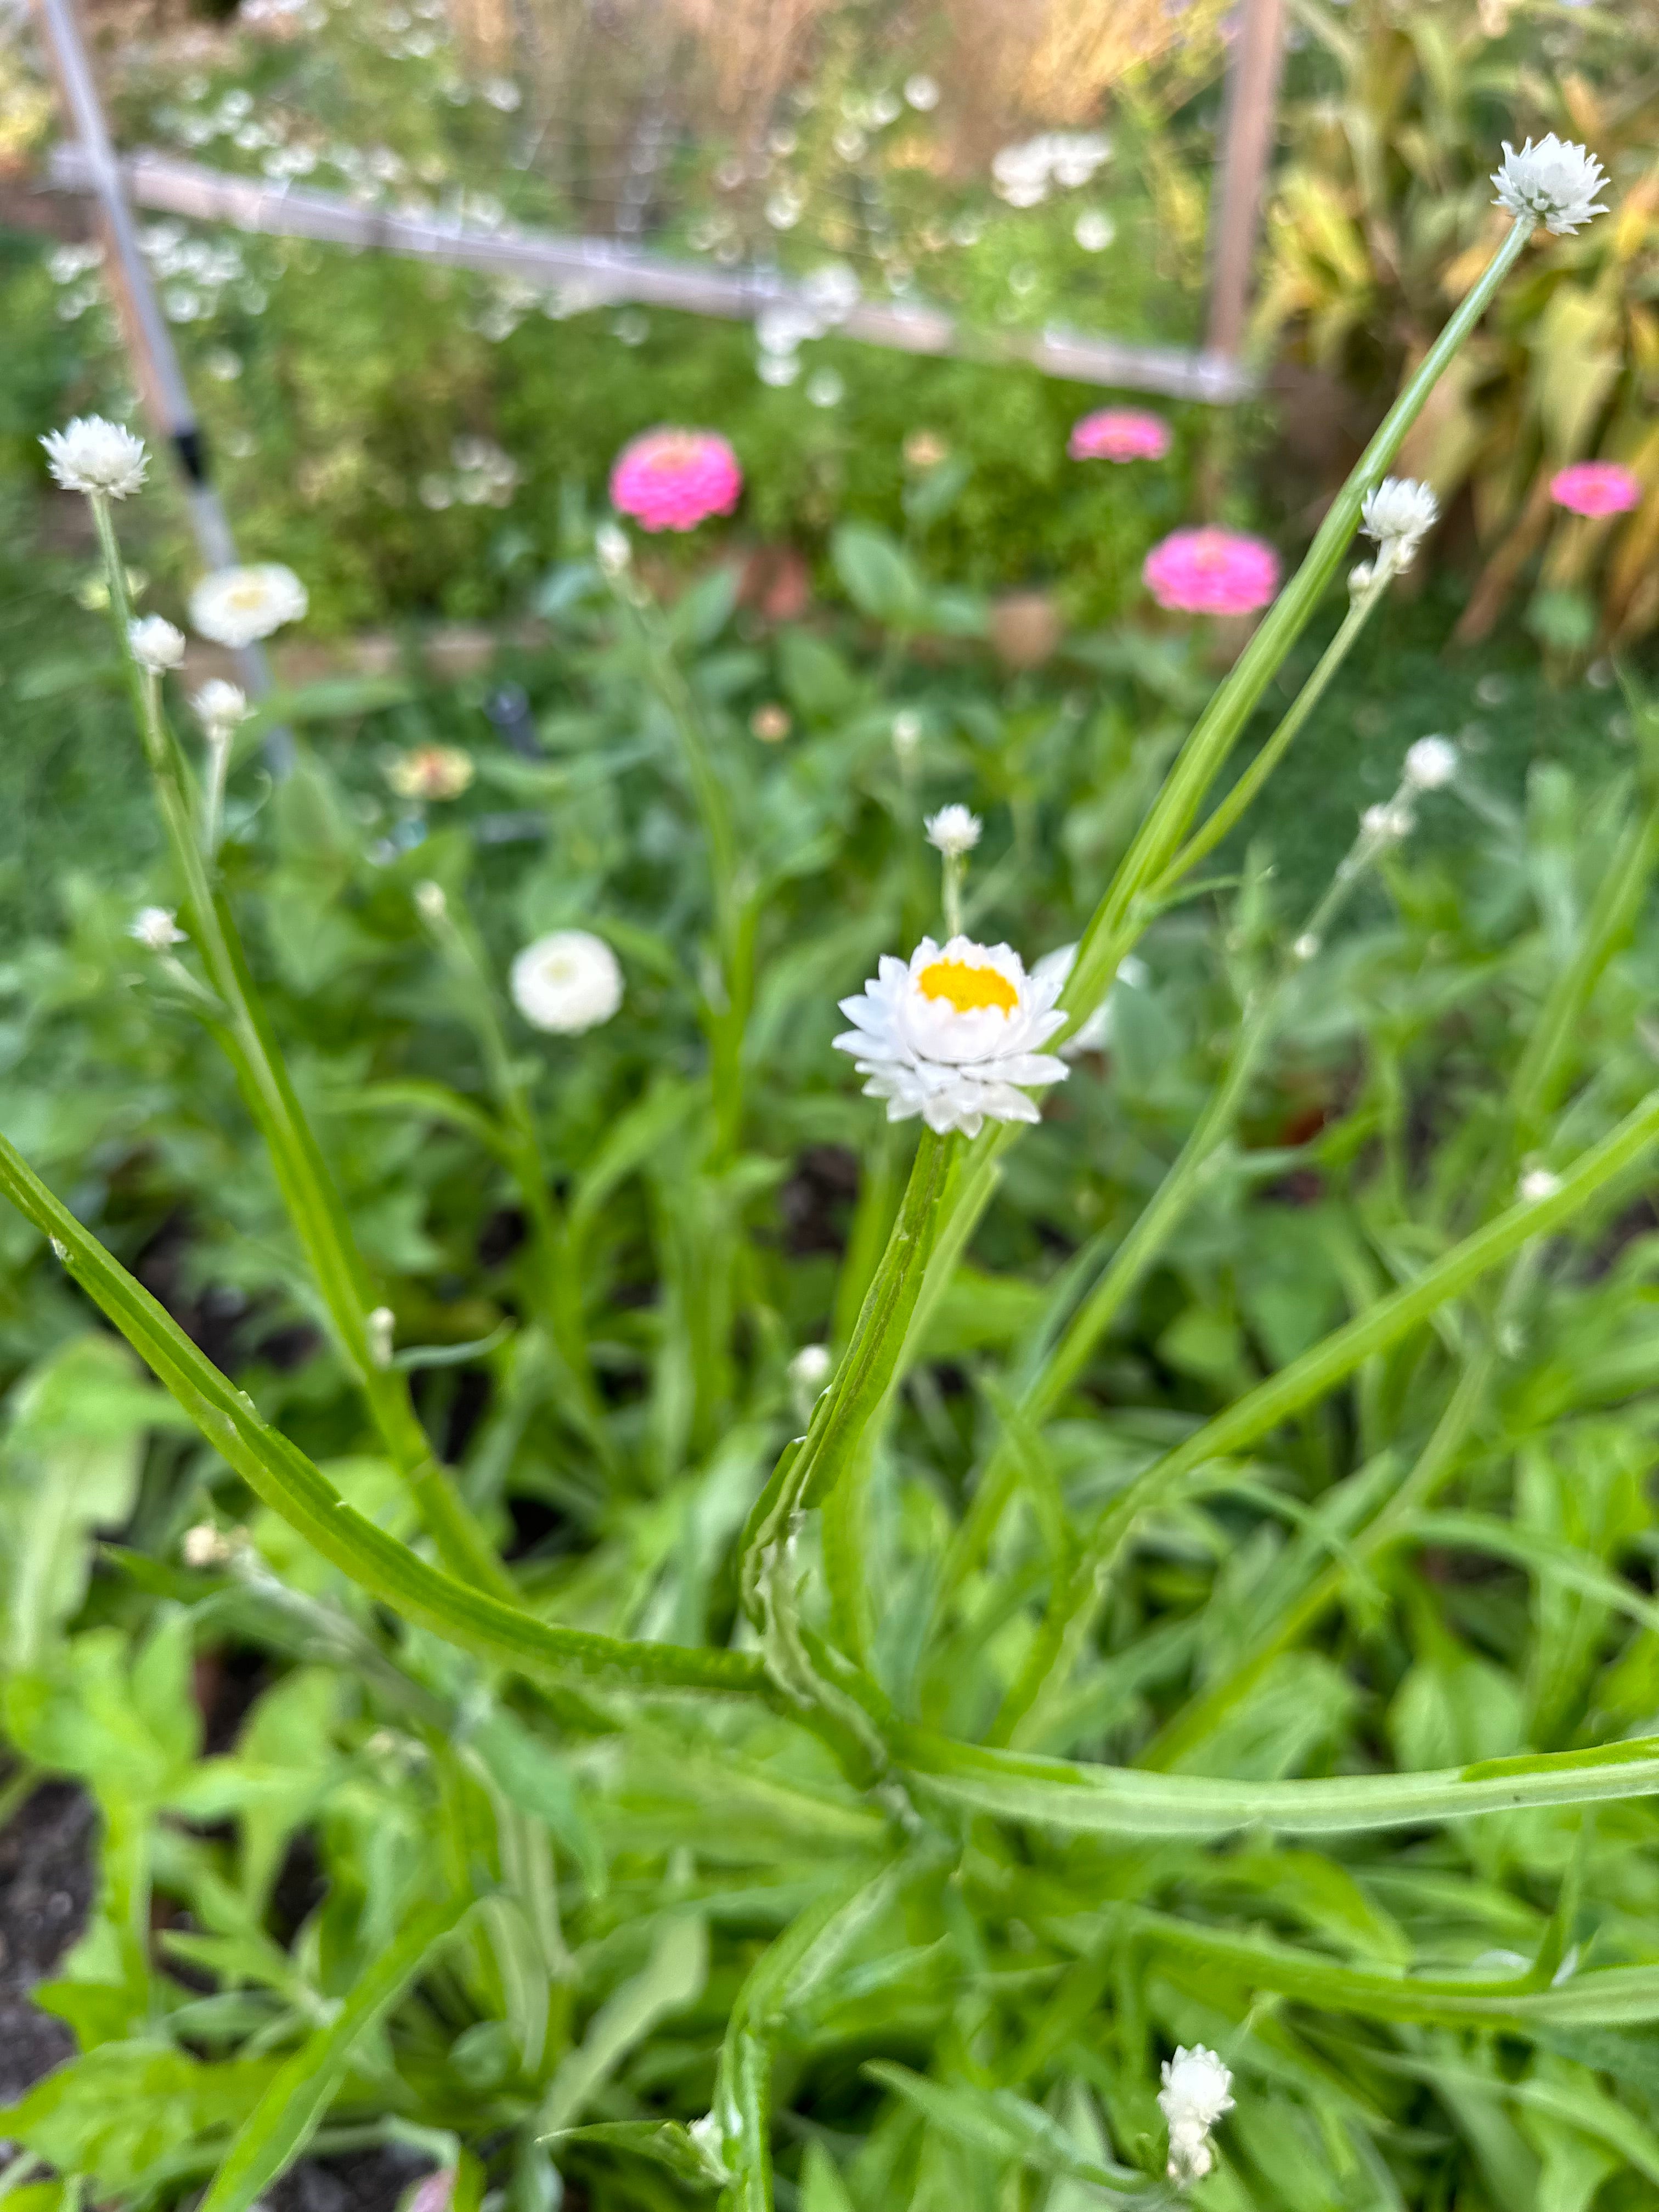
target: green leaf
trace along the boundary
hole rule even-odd
[[[864,523],[846,523],[836,528],[831,541],[831,558],[840,580],[859,610],[872,619],[899,631],[913,631],[923,625],[929,599],[924,581],[906,555],[886,534]]]
[[[693,2003],[702,1995],[708,1972],[708,1936],[706,1923],[699,1915],[672,1916],[661,1927],[645,1968],[615,1991],[592,2016],[582,2043],[562,2059],[541,2110],[539,2136],[556,2135],[566,2130],[630,2051],[647,2038],[659,2020]]]
[[[602,2123],[555,2130],[543,2140],[556,2143],[587,2143],[622,2150],[649,2159],[669,2168],[680,2179],[699,2187],[723,2187],[730,2178],[716,2154],[703,2144],[683,2123],[670,2120]]]
[[[542,1821],[579,1865],[590,1897],[605,1895],[608,1872],[603,1850],[572,1771],[558,1753],[536,1737],[510,1713],[499,1708],[475,1729],[467,1741],[505,1795],[520,1808]]]
[[[1087,2159],[1048,2113],[1007,2088],[987,2090],[965,2083],[945,2085],[927,2079],[895,2063],[872,2062],[863,2070],[909,2102],[940,2132],[968,2150],[1006,2162],[1015,2161],[1109,2190],[1120,2184],[1139,2184],[1144,2178],[1129,2169]]]
[[[340,2087],[358,2041],[386,2012],[454,1931],[470,1901],[453,1898],[415,1913],[392,1944],[369,1965],[329,2026],[318,2030],[283,2064],[234,2140],[201,2207],[201,2212],[244,2212],[301,2152]]]
[[[4,2134],[65,2173],[89,2177],[103,2194],[129,2195],[171,2155],[218,2130],[238,2124],[269,2091],[276,2069],[270,2060],[251,2060],[210,2065],[164,2044],[136,2040],[106,2044],[51,2073],[0,2117]]]

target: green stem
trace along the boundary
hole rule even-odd
[[[1097,1525],[1066,1585],[1057,1589],[1024,1668],[999,1716],[994,1740],[1008,1741],[1024,1717],[1066,1670],[1091,1623],[1121,1546],[1144,1515],[1175,1494],[1206,1462],[1236,1455],[1323,1395],[1370,1358],[1385,1350],[1530,1240],[1553,1231],[1636,1161],[1659,1137],[1659,1091],[1655,1091],[1583,1156],[1550,1195],[1516,1204],[1467,1238],[1420,1274],[1237,1401],[1132,1481]]]
[[[260,1498],[359,1587],[407,1619],[461,1648],[536,1680],[580,1680],[648,1690],[696,1690],[769,1696],[764,1668],[748,1654],[624,1640],[552,1626],[433,1566],[346,1503],[305,1454],[263,1419],[250,1399],[218,1372],[168,1315],[40,1181],[9,1140],[0,1134],[0,1194],[52,1242],[61,1262],[181,1406],[210,1443]]]
[[[414,1409],[405,1376],[377,1364],[365,1317],[378,1304],[330,1173],[293,1089],[252,978],[228,902],[210,877],[197,837],[187,767],[161,714],[158,682],[141,671],[131,654],[125,574],[106,501],[92,501],[106,569],[112,615],[127,665],[143,741],[173,863],[180,879],[188,927],[224,1016],[210,1024],[238,1075],[239,1086],[266,1143],[284,1205],[316,1279],[342,1349],[358,1381],[385,1448],[447,1565],[468,1580],[510,1597],[512,1581],[437,1461]]]
[[[1147,891],[1163,877],[1207,791],[1267,686],[1317,605],[1352,536],[1365,494],[1380,482],[1439,377],[1474,327],[1533,233],[1534,220],[1518,219],[1483,274],[1458,307],[1390,410],[1334,501],[1297,574],[1274,603],[1194,728],[1085,932],[1062,1002],[1076,1023],[1097,1005],[1144,923]]]

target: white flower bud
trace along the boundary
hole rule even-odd
[[[1169,2128],[1168,2177],[1180,2184],[1201,2178],[1212,2170],[1215,2159],[1209,2136],[1222,2117],[1233,2107],[1231,2071],[1215,2052],[1202,2045],[1177,2048],[1173,2058],[1164,2063],[1158,2100]]]
[[[1559,1178],[1547,1168],[1538,1166],[1529,1170],[1522,1176],[1519,1186],[1519,1194],[1523,1201],[1529,1204],[1539,1202],[1554,1194],[1560,1188]]]
[[[204,684],[190,701],[210,742],[217,744],[227,742],[237,726],[248,717],[252,711],[246,696],[239,685],[215,678]]]
[[[414,898],[419,914],[428,924],[436,925],[447,918],[448,909],[446,894],[441,885],[428,878],[415,886]]]
[[[923,732],[921,716],[913,709],[904,708],[896,713],[892,721],[891,739],[894,750],[902,766],[913,760],[920,746]]]
[[[174,910],[155,906],[148,906],[140,909],[128,927],[128,935],[147,950],[155,952],[167,952],[174,945],[186,940],[186,933],[176,927]]]
[[[371,1310],[364,1317],[370,1357],[376,1369],[388,1369],[392,1362],[395,1316],[390,1306],[380,1305]]]
[[[129,643],[135,659],[150,673],[158,674],[176,667],[181,663],[187,643],[183,633],[161,616],[150,616],[131,621],[128,627]]]
[[[1498,188],[1495,203],[1516,217],[1540,220],[1553,234],[1571,234],[1606,208],[1595,196],[1607,184],[1606,172],[1583,145],[1563,142],[1553,132],[1534,146],[1530,137],[1518,153],[1504,141],[1504,161],[1491,179]]]
[[[595,532],[594,546],[595,556],[603,573],[609,578],[620,577],[631,564],[631,544],[625,531],[614,522],[606,520],[600,523]]]
[[[978,844],[983,826],[979,817],[963,805],[952,803],[926,819],[925,827],[928,842],[946,858],[960,858],[970,851]]]
[[[144,441],[129,430],[100,416],[74,418],[65,428],[46,434],[40,441],[46,453],[51,473],[64,489],[121,499],[137,490],[144,481],[148,462]]]
[[[1410,565],[1422,539],[1438,518],[1438,503],[1431,487],[1414,479],[1388,477],[1364,496],[1360,529],[1380,544],[1379,564],[1386,566],[1389,574],[1397,574]]]
[[[809,1423],[813,1407],[830,1379],[835,1361],[828,1346],[821,1344],[810,1344],[800,1348],[789,1361],[787,1373],[797,1417],[804,1427]]]

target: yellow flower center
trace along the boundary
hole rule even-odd
[[[922,995],[931,1000],[945,999],[958,1011],[965,1012],[993,1006],[1007,1014],[1018,1006],[1018,991],[996,969],[988,966],[971,965],[957,959],[944,959],[933,963],[921,971],[916,981]]]

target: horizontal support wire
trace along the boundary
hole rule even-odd
[[[232,175],[198,163],[143,151],[120,161],[121,179],[134,205],[244,230],[380,251],[492,275],[581,288],[594,306],[625,303],[654,306],[727,319],[751,319],[769,308],[787,305],[823,323],[823,310],[805,287],[772,271],[718,271],[613,241],[501,225],[486,229],[427,213],[370,210],[344,196]],[[1258,388],[1255,377],[1237,360],[1220,353],[1117,341],[1051,325],[1040,333],[988,332],[968,327],[943,309],[905,302],[861,301],[832,322],[839,334],[896,351],[1025,363],[1050,376],[1225,404],[1249,396]],[[52,151],[46,179],[53,189],[87,193],[95,185],[92,164],[80,146],[62,143]]]

